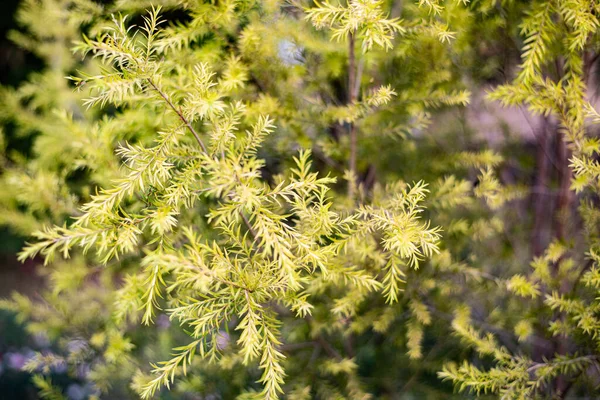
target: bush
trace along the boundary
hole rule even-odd
[[[455,390],[511,398],[593,396],[598,382],[599,289],[598,190],[600,145],[592,127],[600,117],[586,98],[592,93],[600,7],[588,1],[398,1],[360,0],[338,3],[224,0],[217,2],[120,0],[104,7],[90,0],[29,0],[22,3],[19,19],[25,29],[12,38],[45,61],[46,68],[17,89],[4,88],[0,115],[10,130],[5,139],[0,220],[16,233],[32,236],[18,257],[45,261],[48,286],[39,300],[16,294],[1,306],[16,313],[31,334],[48,336],[49,344],[26,363],[43,398],[74,397],[51,379],[59,366],[82,385],[83,397],[112,398],[197,395],[201,398],[394,398],[404,395],[447,397]],[[536,127],[537,157],[532,156],[527,139],[485,108],[498,103],[542,115]],[[486,140],[476,119],[493,116],[498,134]],[[18,138],[31,138],[33,145],[24,153],[12,150]]]

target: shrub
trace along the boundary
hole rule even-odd
[[[226,1],[213,2],[120,0],[105,8],[89,0],[25,1],[19,19],[30,31],[13,38],[46,61],[46,69],[15,90],[3,89],[2,118],[16,127],[8,138],[31,137],[34,145],[28,155],[5,151],[3,172],[2,221],[23,235],[36,230],[18,257],[43,259],[50,279],[42,301],[17,295],[1,304],[19,315],[31,333],[46,333],[54,343],[54,352],[40,352],[27,364],[43,397],[62,398],[49,373],[56,364],[69,365],[71,376],[90,382],[89,396],[150,398],[169,391],[242,398],[392,398],[404,393],[439,396],[456,390],[518,398],[593,394],[598,378],[597,222],[598,142],[587,123],[600,120],[586,96],[594,64],[598,7],[587,1],[496,2],[428,1],[409,3],[358,0],[346,3]],[[496,73],[504,55],[513,81],[491,89],[487,99],[545,116],[537,170],[519,175],[532,161],[521,137],[508,135],[494,150],[473,133],[477,128],[463,110]],[[552,135],[556,140],[556,178],[542,168]],[[552,178],[557,182],[556,201],[536,197],[536,189],[547,190]],[[523,36],[520,66],[509,65],[519,48],[508,41]],[[527,212],[528,195],[549,207]],[[76,367],[83,364],[90,369],[82,374]]]

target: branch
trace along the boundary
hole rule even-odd
[[[169,106],[179,117],[193,135],[205,154],[209,154],[208,153],[207,149],[200,137],[191,124],[180,111],[176,107],[165,93],[161,90],[158,87],[151,78],[147,78],[148,82],[153,88],[165,101]],[[255,240],[257,237],[257,235],[247,218],[240,210],[239,213],[243,220],[246,226],[254,238]]]
[[[200,146],[204,152],[208,154],[207,149],[200,137],[191,124],[184,116],[175,106],[164,92],[158,88],[151,78],[147,78],[148,82],[153,88],[166,102],[173,111],[178,115],[181,120],[187,127],[193,135]]]
[[[357,98],[356,67],[355,42],[355,33],[348,34],[349,48],[348,83],[348,104],[354,104]],[[349,169],[353,177],[356,177],[357,151],[357,133],[355,124],[351,121],[350,126],[350,150]],[[355,182],[349,182],[348,191],[349,196],[353,198]]]
[[[250,222],[240,209],[239,211],[238,209],[239,214],[242,218],[247,228],[255,240],[256,240],[258,235],[250,223]]]

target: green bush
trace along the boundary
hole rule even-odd
[[[1,223],[30,238],[18,258],[43,260],[48,289],[37,300],[18,294],[0,304],[15,313],[31,334],[48,336],[53,347],[29,359],[27,366],[42,397],[56,399],[74,396],[51,380],[57,366],[66,365],[69,377],[85,382],[88,398],[281,398],[347,398],[450,397],[454,391],[507,398],[594,397],[599,380],[600,279],[598,247],[600,144],[592,127],[600,118],[587,98],[593,94],[600,7],[595,1],[403,1],[361,0],[342,2],[223,0],[212,2],[181,0],[118,0],[104,7],[91,0],[26,0],[17,15],[23,28],[12,40],[39,56],[47,66],[17,89],[3,88],[0,116],[10,130],[3,141]],[[503,122],[497,104],[541,115],[536,131],[537,159],[524,136]],[[476,118],[491,116],[501,133],[487,141]],[[14,141],[29,138],[32,149],[16,151]]]

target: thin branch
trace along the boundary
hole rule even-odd
[[[256,240],[258,235],[250,223],[250,222],[245,215],[241,210],[237,210],[239,211],[239,214],[244,222],[247,228],[255,240]]]
[[[330,357],[334,358],[338,361],[340,361],[343,359],[340,353],[326,340],[320,335],[317,338],[317,340],[320,345]]]
[[[207,149],[200,137],[191,124],[185,117],[180,110],[179,111],[166,94],[155,84],[151,78],[147,78],[148,82],[153,88],[166,102],[169,106],[179,117],[193,135],[200,146],[204,152],[204,153],[208,154]]]
[[[341,354],[320,334],[316,338],[316,340],[319,345],[318,347],[322,349],[326,352],[328,356],[337,360],[337,361],[341,361],[343,358]],[[307,315],[304,319],[310,324],[314,321],[311,315]]]
[[[357,83],[356,68],[355,41],[355,34],[351,32],[348,36],[349,48],[348,82],[348,103],[351,105],[355,103],[357,99],[357,92],[356,87]],[[353,177],[356,177],[357,171],[357,132],[355,124],[351,121],[350,126],[350,150],[349,169]],[[349,196],[353,198],[355,182],[349,182],[348,191]]]
[[[165,101],[169,106],[179,117],[193,135],[205,154],[209,154],[208,153],[207,149],[200,137],[191,124],[180,111],[176,107],[165,93],[155,84],[151,78],[148,78],[148,82],[153,88]],[[257,235],[247,218],[240,210],[239,213],[243,220],[246,226],[254,238],[255,240],[257,237]]]
[[[527,369],[528,372],[532,372],[538,369],[549,365],[553,366],[569,364],[582,361],[588,361],[592,363],[597,360],[598,360],[598,356],[594,355],[585,355],[587,356],[582,356],[571,359],[564,361],[552,361],[544,363],[533,363],[533,365]]]

